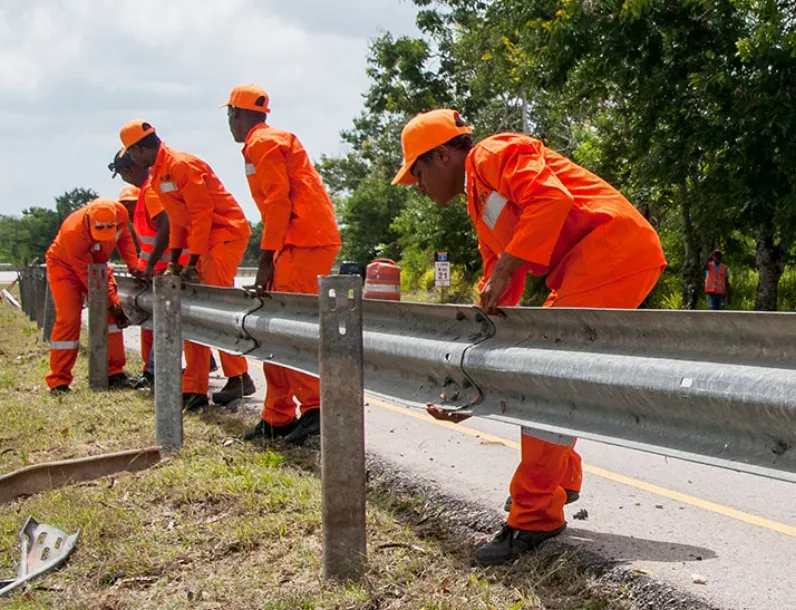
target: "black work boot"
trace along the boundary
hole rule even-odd
[[[53,396],[60,396],[71,392],[71,388],[67,385],[60,385],[50,389],[50,394]]]
[[[495,565],[514,560],[522,554],[536,549],[545,541],[562,533],[566,528],[566,524],[552,531],[527,531],[516,529],[504,523],[503,528],[492,541],[479,547],[475,552],[475,558],[478,565],[486,566]]]
[[[183,410],[188,412],[197,411],[210,405],[209,403],[207,395],[195,393],[182,393],[183,401]]]
[[[567,495],[565,505],[567,505],[578,501],[580,497],[580,493],[576,491],[570,490],[565,490]],[[509,496],[506,501],[504,507],[505,512],[510,512],[512,505],[513,501],[511,496]]]
[[[295,429],[284,438],[286,444],[302,444],[305,440],[311,436],[315,436],[320,435],[320,409],[316,408],[305,412],[299,419]]]
[[[273,426],[261,419],[253,429],[244,435],[244,441],[272,440],[276,438],[282,438],[293,432],[298,424],[298,420],[294,420],[288,424],[281,426]]]
[[[139,377],[135,378],[131,381],[133,388],[137,390],[143,390],[150,389],[154,388],[154,375],[148,371],[144,371]]]
[[[218,405],[226,405],[238,399],[254,394],[256,390],[253,380],[248,373],[235,377],[230,377],[224,387],[218,392],[212,395],[213,402]]]
[[[133,387],[130,378],[124,373],[118,373],[108,377],[108,389],[130,389]]]

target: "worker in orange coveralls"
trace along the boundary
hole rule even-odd
[[[166,270],[171,254],[168,247],[170,227],[169,219],[158,196],[150,185],[148,170],[134,164],[128,155],[120,150],[108,167],[114,178],[119,174],[127,184],[120,190],[119,201],[124,204],[132,220],[133,234],[139,244],[139,255],[137,269],[145,279],[150,279],[157,273],[162,273]],[[144,389],[154,387],[154,355],[152,351],[154,340],[153,330],[142,326],[140,331],[141,353],[144,364],[142,374],[132,382],[135,389]],[[185,251],[178,262],[182,265],[186,265],[190,256]],[[210,372],[216,369],[215,362],[211,354]]]
[[[52,395],[67,393],[73,380],[72,369],[77,360],[83,302],[88,293],[88,264],[106,264],[117,247],[132,274],[136,270],[137,254],[128,228],[129,216],[123,204],[112,200],[99,198],[72,213],[64,220],[54,241],[46,253],[47,274],[56,314],[50,342],[50,372],[45,378]],[[129,380],[123,369],[126,362],[122,330],[129,322],[120,305],[116,284],[109,269],[108,287],[109,297],[108,358],[109,388],[130,388]]]
[[[118,197],[118,201],[124,205],[128,213],[132,225],[134,222],[134,215],[137,203],[141,192],[140,187],[128,182],[121,190]],[[138,237],[135,233],[135,230],[133,226],[133,233],[134,241]],[[114,172],[113,177],[115,177],[117,172],[116,172],[109,166]]]
[[[179,275],[187,282],[232,288],[235,275],[246,249],[251,230],[241,208],[208,165],[198,157],[171,149],[161,142],[153,126],[143,120],[135,120],[123,125],[119,138],[134,164],[151,170],[150,186],[158,196],[170,220],[170,240],[171,256],[165,274]],[[208,406],[210,348],[186,341],[185,348],[186,367],[183,376],[183,405],[186,410],[195,410]],[[228,380],[223,389],[212,396],[215,403],[224,404],[256,392],[245,358],[220,352],[222,367]],[[185,247],[191,252],[186,266],[179,261]]]
[[[341,243],[332,203],[304,148],[295,135],[266,124],[269,102],[268,93],[255,85],[241,85],[233,89],[227,102],[229,126],[235,141],[243,144],[244,167],[252,195],[262,215],[263,231],[259,268],[255,283],[258,292],[273,291],[318,294],[318,276],[330,274]],[[263,365],[268,388],[261,420],[246,436],[247,440],[282,437],[290,444],[302,443],[308,436],[320,434],[319,399],[319,378],[269,363]],[[294,397],[299,400],[301,417],[297,418]]]
[[[499,134],[474,144],[470,129],[455,110],[441,109],[415,116],[405,127],[401,137],[405,161],[392,184],[418,184],[419,190],[439,206],[448,206],[459,194],[466,194],[468,211],[476,231],[485,270],[480,284],[481,306],[487,315],[498,313],[498,307],[517,305],[523,292],[527,273],[544,276],[551,291],[544,307],[637,308],[654,287],[666,263],[657,233],[637,210],[611,185],[530,137],[516,134]],[[578,499],[582,480],[581,459],[572,446],[553,445],[523,433],[521,461],[512,480],[508,521],[498,535],[476,551],[476,560],[484,566],[512,560],[565,530],[564,504]],[[457,422],[467,418],[431,405],[427,408],[433,417]]]

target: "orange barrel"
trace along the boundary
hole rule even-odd
[[[367,267],[364,288],[364,298],[391,300],[400,301],[400,278],[401,268],[392,260],[379,258],[371,262]]]

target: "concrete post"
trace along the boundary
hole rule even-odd
[[[325,578],[339,580],[356,579],[362,576],[366,565],[365,470],[362,306],[362,280],[357,276],[332,276],[320,278],[320,347],[319,352],[321,407],[321,458],[322,478],[323,562]]]
[[[89,289],[88,294],[89,324],[89,339],[88,343],[89,353],[89,385],[92,390],[101,391],[108,389],[108,326],[109,314],[108,291],[108,270],[106,264],[90,264],[88,268]]]
[[[180,450],[183,445],[182,381],[181,373],[182,355],[181,309],[181,281],[179,277],[167,276],[156,276],[153,281],[154,293],[153,306],[154,328],[155,384],[156,444],[170,450]]]
[[[45,302],[43,326],[43,333],[42,337],[44,341],[49,343],[55,321],[55,310],[54,303],[50,289],[49,282],[45,271]]]

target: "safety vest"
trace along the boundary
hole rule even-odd
[[[727,268],[725,264],[721,263],[717,266],[713,260],[708,263],[708,268],[705,283],[705,292],[714,294],[723,295],[726,293],[726,284]]]
[[[145,271],[149,261],[150,256],[155,244],[157,233],[157,227],[150,217],[146,207],[145,198],[145,193],[147,189],[151,188],[148,179],[141,188],[138,197],[133,219],[133,227],[139,243],[139,248],[138,271]],[[170,251],[168,248],[162,255],[154,267],[157,273],[165,270],[170,260]]]

